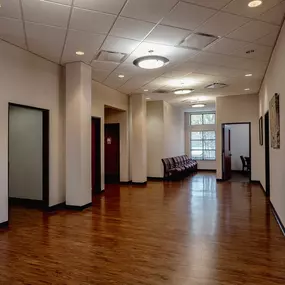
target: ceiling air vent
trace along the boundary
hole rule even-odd
[[[103,50],[101,50],[98,54],[96,58],[96,60],[101,61],[113,62],[118,63],[122,63],[128,54],[123,53],[107,51]]]
[[[205,88],[210,89],[218,89],[227,87],[229,85],[222,83],[214,83],[212,84],[211,84],[205,87]]]
[[[162,94],[166,94],[170,92],[169,91],[164,89],[156,89],[158,90],[154,90],[152,93]]]
[[[196,34],[192,34],[186,38],[186,39],[181,42],[180,46],[183,47],[187,48],[196,49],[200,50],[206,47],[210,44],[220,38],[213,35],[202,33],[194,33]]]

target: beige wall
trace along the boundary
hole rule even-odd
[[[285,28],[284,24],[282,29],[265,77],[259,96],[259,116],[263,116],[269,109],[269,102],[275,93],[280,93],[280,133],[281,145],[280,149],[274,149],[270,148],[270,177],[271,195],[270,199],[284,225],[285,223],[285,187],[284,189],[285,181],[285,137],[285,102],[284,98],[285,94],[285,86],[284,82],[285,74]],[[265,150],[263,145],[259,150],[258,154],[260,158],[258,177],[265,189]]]
[[[8,104],[9,102],[46,109],[50,110],[50,198],[49,205],[54,205],[65,201],[64,174],[64,162],[63,158],[64,154],[64,135],[64,118],[63,120],[64,97],[60,90],[60,86],[61,70],[59,66],[0,40],[0,138],[1,136],[0,145],[0,223],[8,220]]]
[[[216,141],[217,173],[217,178],[220,179],[222,178],[222,134],[221,132],[223,123],[232,123],[251,122],[251,131],[252,171],[252,180],[258,180],[259,176],[259,154],[260,146],[259,148],[258,127],[258,95],[240,95],[238,96],[234,96],[218,97],[216,100],[216,122],[217,128],[216,137]],[[241,140],[240,143],[244,143]]]
[[[121,110],[126,112],[128,118],[128,113],[129,105],[128,96],[110,88],[92,80],[92,116],[96,117],[101,118],[101,171],[101,185],[102,191],[105,187],[104,156],[104,112],[105,106],[107,106]],[[127,159],[125,155],[121,158],[125,160],[121,164],[125,168],[120,170],[125,177],[123,181],[129,181],[129,159]],[[126,132],[127,136],[126,141],[126,147],[129,148],[129,127],[127,123],[127,128]]]

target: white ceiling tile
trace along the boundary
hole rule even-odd
[[[60,57],[63,49],[64,41],[66,33],[66,29],[60,28],[31,23],[26,22],[26,31],[29,50],[59,64]]]
[[[72,0],[46,0],[48,1],[55,2],[61,4],[67,5],[71,6],[72,2]]]
[[[193,30],[196,28],[216,13],[218,11],[211,9],[202,7],[182,2],[180,2],[175,8],[162,22],[164,24],[169,25],[175,27],[183,28],[191,30]]]
[[[5,18],[0,18],[0,38],[6,41],[26,49],[24,30],[23,27],[23,24],[21,20]]]
[[[95,33],[107,34],[112,26],[116,18],[116,16],[115,15],[107,14],[99,12],[92,11],[76,8],[74,8],[72,14],[70,24],[70,28],[75,30],[84,31],[88,32]]]
[[[97,69],[110,71],[111,72],[119,66],[119,63],[112,62],[98,61],[93,61],[92,64],[91,63],[93,69]]]
[[[77,60],[83,61],[89,64],[102,44],[106,36],[103,35],[93,34],[85,32],[77,31],[73,30],[69,30],[68,32],[66,44],[63,55],[62,62],[66,62],[79,61]],[[83,51],[85,55],[81,56],[76,55],[76,51]]]
[[[273,7],[277,4],[283,0],[263,0],[263,4],[255,8],[252,8],[248,7],[249,0],[233,0],[231,3],[226,6],[223,10],[231,13],[244,16],[253,18],[257,17],[268,10]]]
[[[43,24],[47,24],[53,26],[63,27],[67,27],[71,7],[69,6],[54,3],[50,2],[34,0],[22,0],[24,17],[25,21],[33,22]]]
[[[232,54],[235,56],[239,56],[247,58],[257,59],[264,60],[269,60],[272,52],[272,47],[268,47],[259,45],[258,44],[250,43],[240,48],[235,50]],[[246,52],[250,50],[254,50],[254,52],[252,53],[247,54]]]
[[[123,6],[125,2],[125,0],[95,0],[97,1],[91,0],[75,0],[74,2],[74,6],[77,7],[94,10],[108,13],[117,14],[119,13]]]
[[[205,23],[196,30],[195,32],[200,32],[210,34],[217,36],[223,36],[231,32],[244,24],[250,20],[247,18],[222,12],[219,12],[219,13],[215,15],[211,18]]]
[[[163,77],[170,78],[180,78],[185,76],[191,72],[184,71],[174,70],[171,71],[167,72],[162,75]]]
[[[146,37],[149,32],[153,29],[155,25],[151,23],[132,19],[123,17],[119,17],[112,29],[110,33],[110,35],[120,37],[137,40],[141,41],[142,40]]]
[[[285,1],[277,5],[266,12],[259,17],[260,20],[268,22],[274,24],[281,25],[283,21],[285,13]]]
[[[103,50],[122,53],[129,54],[134,51],[136,47],[141,43],[138,41],[111,36],[108,36],[102,48],[102,50]]]
[[[190,36],[191,31],[189,30],[171,27],[162,25],[158,25],[151,33],[147,38],[146,41],[149,42],[174,46],[179,45],[189,34]]]
[[[279,33],[280,32],[276,30],[276,31],[256,40],[256,43],[262,44],[264,45],[273,47],[274,46]]]
[[[124,78],[119,78],[120,73],[112,72],[104,82],[104,84],[112,88],[114,88],[116,89],[126,83],[132,76],[131,74],[126,74]]]
[[[209,46],[205,48],[205,51],[216,53],[224,54],[228,55],[232,54],[235,50],[243,47],[246,45],[248,45],[248,42],[245,42],[231,39],[225,38],[223,38],[215,42]]]
[[[222,8],[232,0],[185,0],[183,1],[199,5],[206,7],[212,8],[220,10]]]
[[[235,31],[228,35],[227,37],[240,40],[252,42],[271,33],[277,33],[275,32],[279,30],[279,27],[271,24],[259,21],[251,21]]]
[[[156,23],[166,16],[172,8],[179,1],[177,0],[129,0],[122,12],[122,16],[124,16],[141,20],[143,20],[151,22]]]
[[[108,76],[110,73],[110,71],[103,70],[93,69],[92,70],[92,79],[99,82],[103,82]]]
[[[8,17],[20,19],[21,17],[21,13],[19,0],[1,0],[1,6],[0,13],[0,17]]]

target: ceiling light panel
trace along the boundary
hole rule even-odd
[[[84,55],[80,57],[80,60],[87,63],[90,63],[94,56],[97,50],[99,49],[105,38],[105,36],[103,35],[97,35],[95,34],[78,31],[70,30],[68,33],[65,47],[62,60],[63,63],[68,62],[78,61],[78,56],[76,55],[76,51],[81,50],[79,51],[84,51]]]
[[[112,26],[116,18],[116,16],[114,15],[97,12],[93,11],[74,8],[72,14],[70,24],[70,28],[76,30],[89,32],[96,33],[107,34]]]
[[[219,10],[227,5],[231,0],[185,0],[183,1],[187,2],[210,8],[213,8]]]
[[[59,4],[51,2],[42,1],[34,0],[22,0],[24,17],[25,21],[27,21],[54,26],[66,28],[67,26],[71,7],[69,6]]]
[[[195,29],[204,22],[216,13],[216,10],[211,9],[198,6],[190,4],[183,2],[179,2],[179,3],[175,8],[162,22],[162,24],[170,25],[171,26],[193,30]]]
[[[189,35],[191,34],[191,31],[189,30],[171,27],[162,25],[158,25],[151,33],[146,39],[146,42],[153,42],[153,43],[169,45],[174,46],[179,45],[179,43]]]
[[[2,39],[18,46],[24,48],[26,48],[24,30],[22,21],[15,19],[4,18],[0,18],[0,39]]]
[[[227,37],[239,40],[252,42],[258,39],[271,33],[276,33],[279,29],[280,28],[274,25],[259,21],[251,21],[235,31],[228,35]]]
[[[188,37],[182,42],[180,46],[189,48],[198,49],[202,49],[218,39],[218,38],[212,35],[197,33],[195,34],[193,34]]]
[[[112,29],[110,33],[110,35],[120,37],[137,40],[142,41],[147,35],[154,27],[155,25],[151,23],[146,22],[127,18],[124,17],[120,17],[116,22]]]
[[[260,16],[259,17],[260,20],[264,21],[281,26],[282,23],[284,18],[285,10],[285,3],[284,1],[277,5],[266,12]]]
[[[219,13],[215,15],[211,18],[205,23],[201,26],[197,28],[196,32],[206,33],[215,35],[216,36],[224,36],[229,33],[236,29],[244,24],[249,21],[249,19],[244,17],[239,16],[230,14],[229,13],[219,12]]]
[[[255,18],[264,13],[271,8],[278,4],[282,0],[264,0],[262,4],[262,5],[259,6],[255,8],[249,8],[248,3],[249,5],[250,0],[235,0],[228,4],[223,10],[225,10],[224,11],[248,17]]]
[[[145,0],[141,1],[135,0],[129,0],[122,12],[122,16],[124,16],[136,19],[157,23],[164,17],[165,17],[178,1],[179,0]]]
[[[122,8],[125,2],[125,0],[98,0],[94,1],[86,0],[75,0],[74,2],[74,6],[77,7],[93,10],[98,11],[115,14],[118,14]]]
[[[64,43],[66,32],[66,30],[62,28],[48,26],[31,23],[26,23],[26,30],[27,38],[29,45],[29,50],[35,53],[40,55],[45,58],[57,63],[59,63]]]
[[[21,19],[21,12],[19,0],[1,0],[1,6],[0,13],[0,17],[3,17]]]

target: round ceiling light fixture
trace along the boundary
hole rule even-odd
[[[184,95],[189,94],[195,90],[193,89],[177,89],[179,90],[175,90],[174,93],[174,94],[179,95]]]
[[[77,55],[81,56],[85,54],[83,51],[76,51],[76,55]]]
[[[150,55],[141,57],[134,60],[133,64],[143,69],[157,69],[162,67],[169,63],[169,59],[168,59],[165,57],[156,55],[152,55],[152,53],[155,51],[151,50],[149,51]]]
[[[262,0],[253,0],[255,1],[250,1],[248,5],[250,8],[255,8],[261,5],[262,5],[263,1],[262,3]]]
[[[202,108],[206,106],[206,104],[200,103],[195,103],[197,104],[192,104],[191,107],[194,108]]]

